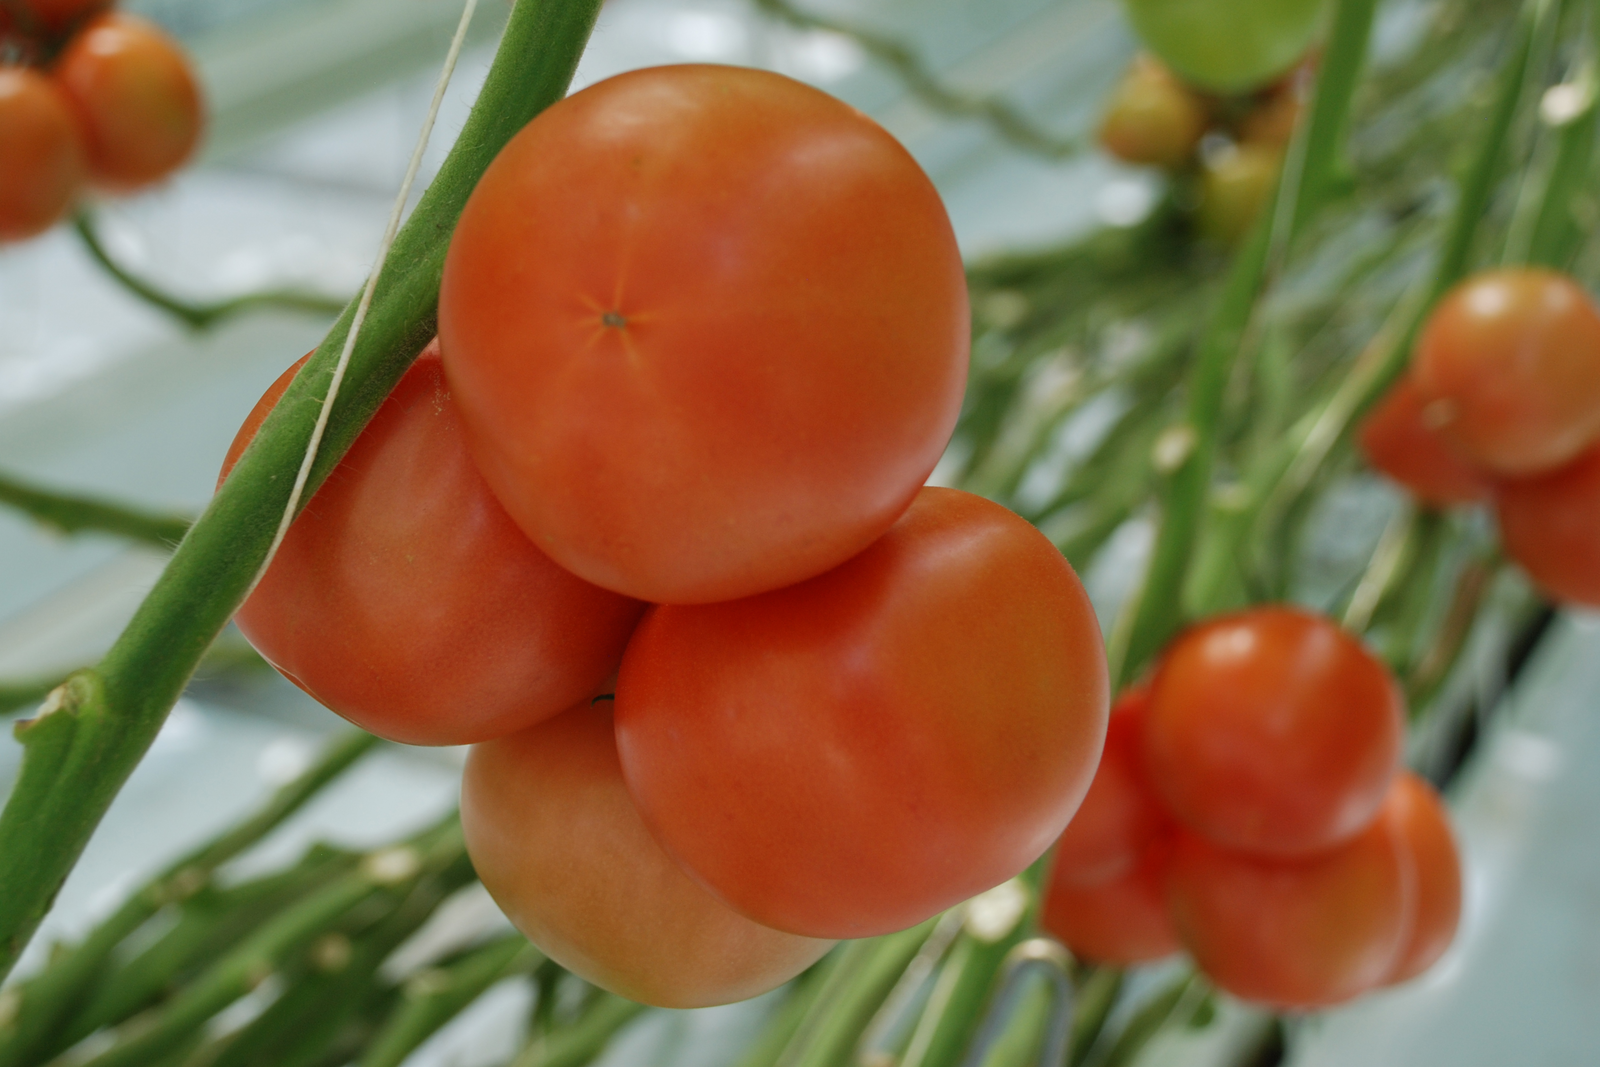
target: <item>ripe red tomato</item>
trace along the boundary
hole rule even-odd
[[[1158,960],[1180,951],[1182,947],[1168,912],[1163,888],[1170,844],[1162,839],[1148,847],[1135,866],[1104,881],[1084,885],[1061,877],[1059,861],[1047,890],[1040,921],[1043,929],[1063,942],[1078,957],[1099,963],[1122,967]]]
[[[650,835],[630,799],[619,770],[609,708],[585,703],[529,730],[475,746],[469,754],[462,783],[461,816],[469,855],[486,888],[515,925],[553,959],[586,980],[639,1002],[674,1008],[700,1007],[745,999],[774,988],[820,958],[834,944],[764,928],[726,907],[676,866]]]
[[[1409,375],[1398,382],[1364,420],[1359,432],[1359,444],[1371,465],[1407,489],[1418,501],[1439,508],[1487,500],[1491,492],[1491,481],[1470,463],[1453,445],[1427,425],[1425,405]]]
[[[1514,268],[1485,272],[1470,278],[1446,295],[1429,317],[1414,353],[1413,374],[1433,425],[1481,467],[1506,476],[1526,475],[1551,469],[1573,458],[1600,435],[1600,315],[1582,288],[1565,275],[1539,268]]]
[[[886,535],[844,565],[804,583],[730,603],[652,608],[627,648],[617,689],[617,730],[624,775],[645,819],[669,853],[731,906],[765,925],[813,936],[862,938],[906,927],[1019,873],[1058,837],[1089,787],[1106,729],[1108,681],[1098,626],[1088,598],[1062,555],[1031,525],[998,505],[960,491],[929,488]]]
[[[202,105],[195,77],[181,47],[156,25],[131,15],[113,12],[95,18],[70,42],[57,61],[54,75],[78,111],[88,140],[90,178],[98,185],[112,191],[131,191],[164,178],[188,159],[198,142],[202,124]]]
[[[0,3],[0,29],[4,29],[4,23],[9,13],[4,10],[6,2],[13,4],[17,14],[11,20],[28,33],[58,35],[74,28],[102,9],[111,6],[111,0],[6,0]]]
[[[1236,93],[1260,87],[1289,69],[1310,48],[1320,22],[1324,5],[1321,0],[1125,0],[1125,7],[1144,44],[1193,84],[1219,92]]]
[[[1204,235],[1223,244],[1234,244],[1246,235],[1257,218],[1269,205],[1276,187],[1283,156],[1282,148],[1270,143],[1242,143],[1207,160],[1201,176],[1197,225]]]
[[[1386,981],[1392,984],[1417,976],[1432,966],[1452,942],[1460,919],[1462,900],[1462,877],[1460,861],[1446,811],[1437,793],[1427,781],[1412,773],[1404,771],[1392,789],[1383,814],[1397,826],[1411,856],[1416,876],[1415,908],[1409,936]]]
[[[1103,753],[1087,794],[1055,846],[1052,877],[1056,882],[1087,886],[1123,876],[1132,869],[1151,845],[1170,828],[1170,820],[1146,778],[1143,766],[1143,726],[1149,700],[1149,688],[1142,686],[1123,692],[1111,710]]]
[[[69,104],[49,78],[23,67],[0,67],[0,161],[0,242],[28,238],[46,230],[64,215],[85,181],[85,152],[82,137]]]
[[[1145,732],[1146,769],[1152,783],[1181,822],[1222,845],[1261,853],[1291,856],[1326,849],[1364,830],[1378,811],[1398,766],[1403,735],[1401,694],[1385,666],[1332,621],[1295,607],[1269,606],[1212,619],[1183,632],[1165,652],[1155,672]]]
[[[264,578],[236,617],[240,629],[273,665],[326,706],[381,737],[412,744],[464,744],[523,729],[597,693],[615,669],[643,605],[583,582],[542,556],[505,515],[472,464],[435,349],[419,358],[294,523]],[[270,388],[239,432],[225,462],[224,477],[291,381],[299,363]]]
[[[1207,103],[1152,57],[1140,54],[1134,60],[1108,100],[1099,130],[1099,140],[1109,153],[1125,162],[1175,168],[1190,162],[1209,123]]]
[[[1559,601],[1600,607],[1600,447],[1592,448],[1564,467],[1529,478],[1503,481],[1497,485],[1495,504],[1503,547],[1547,594]]]
[[[1190,833],[1180,833],[1167,873],[1167,897],[1174,925],[1201,970],[1219,987],[1238,997],[1282,1008],[1309,1009],[1341,1002],[1382,983],[1390,973],[1409,933],[1415,890],[1411,860],[1395,823],[1379,817],[1353,839],[1327,852],[1289,860],[1232,852]]]
[[[791,584],[843,562],[881,535],[909,505],[946,445],[961,403],[969,341],[968,308],[961,260],[939,196],[907,151],[862,113],[810,87],[766,71],[720,66],[677,66],[634,71],[591,86],[543,112],[509,143],[478,183],[451,242],[439,304],[444,357],[481,469],[515,521],[557,562],[598,585],[654,602],[697,603],[731,599]]]

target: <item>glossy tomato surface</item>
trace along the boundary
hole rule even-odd
[[[1555,471],[1528,478],[1503,481],[1497,485],[1495,504],[1503,548],[1547,594],[1559,601],[1600,608],[1600,447],[1595,447]]]
[[[28,68],[0,66],[0,161],[0,242],[29,238],[49,228],[65,214],[85,181],[86,159],[82,136],[70,105],[51,79]]]
[[[1460,858],[1446,809],[1436,791],[1427,781],[1408,771],[1396,780],[1383,815],[1394,822],[1409,852],[1416,877],[1415,907],[1410,932],[1386,981],[1392,983],[1405,981],[1426,971],[1443,955],[1453,941],[1461,917],[1463,880]]]
[[[590,708],[588,702],[527,731],[473,747],[469,755],[462,783],[461,819],[469,854],[486,888],[516,926],[554,960],[586,980],[641,1003],[674,1008],[702,1007],[750,998],[783,983],[822,956],[833,943],[770,930],[732,911],[680,870],[653,839],[633,807],[618,766],[608,701]]]
[[[1393,822],[1379,818],[1349,842],[1318,855],[1294,859],[1274,859],[1228,851],[1194,834],[1180,833],[1167,873],[1167,895],[1172,921],[1197,965],[1217,986],[1238,997],[1281,1008],[1311,1009],[1345,1001],[1386,981],[1409,935],[1415,888],[1410,858]]]
[[[473,466],[435,350],[420,357],[297,518],[267,573],[238,614],[236,623],[267,660],[326,706],[381,737],[412,744],[465,744],[517,731],[597,693],[613,672],[644,605],[583,582],[541,555],[504,513]],[[226,460],[225,474],[298,371],[298,363],[269,389],[242,428]]]
[[[1215,618],[1181,633],[1165,652],[1154,674],[1145,732],[1146,771],[1172,812],[1193,830],[1229,847],[1279,855],[1315,852],[1348,839],[1368,826],[1381,805],[1399,765],[1404,730],[1401,693],[1384,665],[1331,620],[1294,607],[1270,606]]]
[[[1504,476],[1525,476],[1554,468],[1571,459],[1600,436],[1600,316],[1586,292],[1568,276],[1540,268],[1513,268],[1480,273],[1450,291],[1430,315],[1416,346],[1412,372],[1433,424],[1479,465]]]
[[[1058,550],[1031,525],[998,505],[952,489],[926,489],[891,531],[851,561],[806,583],[730,603],[652,608],[627,649],[617,691],[617,729],[624,774],[648,824],[677,860],[734,908],[767,925],[814,937],[864,937],[904,928],[1019,873],[1059,836],[1089,786],[1106,730],[1108,683],[1099,628],[1086,594]]]
[[[451,244],[439,302],[445,363],[485,475],[515,520],[553,559],[594,583],[653,602],[694,603],[734,599],[809,578],[860,552],[903,512],[943,452],[961,404],[970,341],[963,266],[940,198],[909,153],[855,108],[778,74],[734,67],[678,66],[630,72],[589,87],[542,113],[506,146],[472,194]]]
[[[1493,483],[1450,442],[1428,424],[1427,407],[1410,376],[1400,379],[1365,419],[1359,431],[1359,445],[1372,466],[1408,490],[1416,498],[1429,506],[1440,507],[1469,504],[1490,498]]]
[[[1182,946],[1167,909],[1164,886],[1169,844],[1160,840],[1148,847],[1134,866],[1106,880],[1088,884],[1069,881],[1054,873],[1046,893],[1040,920],[1043,929],[1059,939],[1080,958],[1107,965],[1125,967],[1161,959],[1181,951]]]
[[[162,179],[188,160],[198,144],[203,123],[202,102],[194,73],[181,46],[155,24],[131,15],[111,11],[92,20],[74,37],[58,59],[53,74],[77,109],[87,138],[90,175],[95,184],[112,191],[132,191]]]
[[[1200,87],[1219,92],[1235,93],[1261,87],[1291,68],[1309,48],[1317,32],[1323,8],[1322,0],[1124,0],[1125,8],[1143,43],[1186,79]]]
[[[1143,727],[1149,699],[1147,686],[1124,691],[1112,707],[1103,753],[1088,792],[1055,846],[1052,876],[1057,883],[1091,885],[1128,874],[1151,845],[1170,828],[1171,820],[1147,779],[1143,767]]]
[[[1113,155],[1124,162],[1178,168],[1191,160],[1210,120],[1206,102],[1170,73],[1161,63],[1146,55],[1137,56],[1107,102],[1099,130],[1100,143]]]

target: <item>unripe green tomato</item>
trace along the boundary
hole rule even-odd
[[[1204,235],[1224,245],[1234,245],[1247,234],[1260,212],[1266,208],[1273,194],[1282,160],[1282,151],[1275,146],[1260,144],[1242,144],[1221,152],[1206,161],[1201,177],[1197,225]]]
[[[1224,93],[1236,93],[1258,88],[1287,71],[1307,51],[1318,29],[1323,0],[1125,0],[1125,7],[1143,43],[1175,71],[1197,87]]]

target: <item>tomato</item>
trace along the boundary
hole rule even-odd
[[[31,237],[46,230],[67,212],[85,180],[85,153],[81,135],[69,105],[49,78],[23,67],[0,67],[0,176],[0,241],[11,241]]]
[[[656,603],[724,601],[794,583],[833,567],[867,546],[903,513],[943,452],[961,403],[970,338],[962,262],[939,196],[909,153],[858,110],[779,74],[733,67],[677,66],[634,71],[591,86],[543,112],[506,146],[472,194],[449,249],[439,305],[444,357],[481,469],[513,518],[555,561],[596,584]]]
[[[863,937],[904,928],[1019,873],[1058,837],[1089,787],[1106,729],[1108,680],[1098,626],[1087,596],[1063,556],[1031,525],[998,505],[958,490],[929,488],[886,535],[842,566],[804,583],[731,603],[653,608],[626,650],[617,691],[617,733],[624,775],[645,819],[670,854],[728,904],[764,925],[818,937]]]
[[[1401,379],[1364,420],[1359,431],[1359,445],[1372,466],[1404,487],[1421,502],[1434,507],[1468,504],[1487,499],[1491,493],[1491,482],[1450,443],[1427,424],[1426,407],[1410,376]]]
[[[101,10],[110,6],[112,0],[4,0],[0,5],[0,24],[5,20],[5,3],[14,4],[15,12],[12,21],[29,34],[60,35],[73,29]]]
[[[1403,734],[1402,696],[1384,664],[1327,618],[1293,607],[1271,605],[1213,619],[1182,632],[1164,654],[1154,674],[1145,731],[1146,771],[1171,811],[1190,828],[1225,846],[1267,854],[1292,855],[1328,848],[1364,830],[1379,809],[1399,764]]]
[[[1313,856],[1290,859],[1254,856],[1227,850],[1196,835],[1181,832],[1167,871],[1167,898],[1173,923],[1198,966],[1214,984],[1235,996],[1281,1008],[1308,1009],[1339,1003],[1382,983],[1391,972],[1409,932],[1415,889],[1411,860],[1393,820],[1377,818],[1350,842]]]
[[[1156,60],[1141,53],[1134,60],[1108,100],[1099,130],[1099,140],[1109,153],[1127,163],[1177,168],[1191,160],[1210,121],[1206,103]]]
[[[833,943],[767,929],[733,912],[680,870],[652,838],[630,800],[619,769],[609,709],[585,703],[529,730],[475,746],[468,756],[462,784],[461,817],[469,854],[482,882],[515,925],[553,959],[586,980],[639,1002],[674,1008],[699,1007],[745,999],[780,985],[821,957]]]
[[[268,571],[236,618],[239,627],[266,659],[326,706],[381,737],[412,744],[463,744],[495,737],[529,726],[597,693],[615,669],[643,605],[585,583],[555,565],[520,534],[474,469],[435,349],[419,358],[294,523]],[[298,363],[260,401],[229,451],[224,476],[289,384]]]
[[[1480,273],[1455,288],[1433,309],[1414,352],[1413,374],[1433,425],[1479,465],[1504,476],[1519,476],[1549,470],[1575,457],[1600,435],[1600,315],[1582,288],[1565,275],[1539,268],[1513,268]]]
[[[1246,235],[1260,213],[1269,207],[1276,188],[1283,152],[1278,146],[1260,143],[1244,143],[1229,148],[1206,160],[1201,176],[1197,222],[1200,232],[1213,240],[1226,244],[1236,243]]]
[[[1503,547],[1547,594],[1558,601],[1600,607],[1600,447],[1593,448],[1562,468],[1530,478],[1503,481],[1497,485],[1495,505]]]
[[[1062,878],[1059,860],[1046,893],[1040,920],[1043,929],[1063,942],[1076,956],[1098,963],[1122,967],[1158,960],[1177,953],[1182,947],[1168,912],[1164,894],[1164,881],[1170,844],[1161,839],[1144,850],[1136,865],[1106,880],[1084,884]]]
[[[1303,74],[1292,75],[1277,86],[1263,93],[1245,115],[1239,125],[1239,137],[1242,142],[1269,145],[1281,150],[1287,147],[1305,109],[1312,73],[1307,69]]]
[[[1144,720],[1149,700],[1148,688],[1140,687],[1125,691],[1112,707],[1103,753],[1088,792],[1054,848],[1053,877],[1057,882],[1088,885],[1124,875],[1137,863],[1141,855],[1169,828],[1170,820],[1144,775],[1142,750]]]
[[[1125,8],[1143,43],[1190,83],[1212,91],[1234,93],[1253,89],[1273,80],[1293,66],[1309,48],[1317,32],[1323,8],[1322,0],[1124,0]]]
[[[1385,815],[1397,825],[1410,853],[1416,876],[1415,912],[1408,937],[1386,981],[1395,984],[1418,975],[1432,966],[1452,942],[1459,923],[1462,904],[1462,876],[1460,860],[1446,810],[1433,787],[1427,781],[1408,771],[1399,776],[1386,803]]]
[[[88,142],[90,177],[98,185],[111,191],[131,191],[164,178],[188,159],[198,143],[202,122],[202,105],[195,77],[181,47],[157,26],[134,16],[113,12],[94,18],[69,44],[57,61],[54,74],[82,118]]]

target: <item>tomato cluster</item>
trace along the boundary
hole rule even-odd
[[[164,178],[191,156],[200,134],[203,110],[194,75],[180,46],[150,21],[105,9],[109,0],[21,0],[0,10],[0,175],[0,243],[40,234],[65,215],[86,186],[117,193],[134,191]]]
[[[1181,634],[1162,656],[1148,683],[1123,694],[1113,711],[1102,763],[1081,810],[1059,840],[1043,915],[1044,926],[1085,958],[1120,965],[1150,961],[1186,949],[1217,986],[1250,1000],[1287,1008],[1318,1008],[1415,975],[1430,966],[1451,942],[1460,912],[1460,867],[1444,809],[1428,783],[1397,768],[1403,731],[1399,692],[1382,664],[1329,620],[1297,609],[1266,607],[1208,621]]]
[[[1362,425],[1360,443],[1370,463],[1435,508],[1492,500],[1505,549],[1555,599],[1600,607],[1600,311],[1576,282],[1564,274],[1540,268],[1511,268],[1477,274],[1447,294],[1430,316],[1418,340],[1411,368]]]
[[[1085,592],[1059,551],[1025,520],[975,495],[923,486],[953,427],[965,378],[969,326],[963,269],[939,196],[906,151],[861,112],[774,73],[685,65],[632,72],[592,86],[545,111],[507,144],[470,197],[445,261],[438,346],[420,358],[304,510],[237,621],[265,658],[327,705],[380,735],[418,743],[473,743],[462,786],[462,826],[482,880],[515,923],[554,958],[592,981],[649,1003],[689,1007],[747,997],[789,978],[840,939],[900,930],[1018,873],[1051,846],[1087,791],[1106,729],[1108,686],[1099,629]],[[239,432],[230,465],[285,394],[291,367]]]

